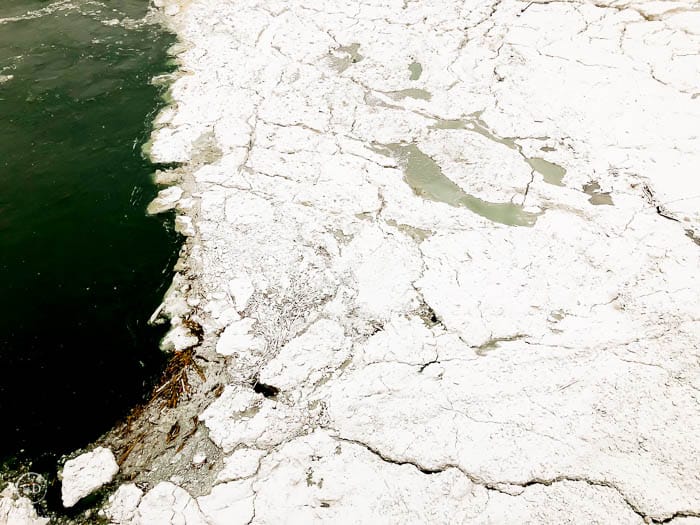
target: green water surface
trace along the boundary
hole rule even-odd
[[[491,221],[511,226],[533,226],[537,220],[538,214],[525,211],[521,206],[507,202],[489,202],[469,194],[445,175],[439,165],[430,157],[424,153],[414,144],[397,144],[386,145],[374,149],[379,153],[392,155],[399,160],[404,172],[404,179],[416,195],[428,200],[445,203],[455,207],[463,207]]]
[[[168,224],[145,215],[145,207],[157,191],[149,178],[154,169],[141,155],[140,147],[148,138],[150,123],[161,103],[161,93],[149,83],[154,75],[166,72],[167,50],[174,38],[155,25],[144,23],[147,0],[90,1],[1,0],[0,11],[0,119],[0,418],[0,459],[22,455],[37,460],[84,446],[108,429],[145,395],[164,361],[156,346],[161,334],[145,324],[169,282],[180,242]]]

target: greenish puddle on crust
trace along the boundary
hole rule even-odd
[[[191,162],[198,164],[212,164],[219,160],[223,155],[223,153],[219,146],[213,131],[209,131],[201,135],[194,141],[192,149],[192,157]]]
[[[400,223],[392,219],[386,221],[389,225],[394,227],[403,233],[407,235],[413,239],[418,243],[422,242],[435,233],[429,230],[420,228],[406,224]]]
[[[402,100],[406,98],[410,98],[424,100],[430,100],[432,97],[431,93],[427,91],[422,89],[412,88],[390,92],[386,94],[395,100]]]
[[[405,181],[417,196],[437,202],[442,202],[455,207],[464,207],[477,214],[491,221],[511,226],[533,226],[539,214],[524,211],[521,206],[510,203],[495,203],[486,201],[466,193],[455,183],[443,174],[439,165],[430,157],[424,153],[414,144],[404,144],[394,143],[373,148],[377,153],[395,157],[403,167]]]
[[[526,158],[527,163],[536,171],[542,175],[545,182],[557,186],[564,186],[562,180],[566,173],[565,169],[558,165],[545,160],[539,157]]]
[[[589,202],[594,205],[614,205],[613,201],[610,195],[610,192],[600,192],[600,186],[597,181],[592,181],[592,182],[585,184],[582,189],[589,197]]]
[[[419,62],[414,62],[410,64],[408,68],[410,72],[410,79],[411,81],[415,81],[419,80],[422,74],[423,70],[422,66]]]
[[[454,120],[449,120],[437,119],[435,124],[430,129],[463,129],[471,131],[483,136],[489,140],[506,146],[509,148],[521,152],[519,147],[513,139],[499,137],[493,134],[486,126],[480,118],[481,111],[473,115],[471,119],[465,120],[458,119]]]
[[[354,43],[349,45],[336,48],[335,52],[345,56],[337,56],[331,55],[330,59],[332,65],[338,73],[342,73],[347,70],[350,66],[363,60],[365,58],[359,53],[360,43]]]
[[[467,129],[467,125],[465,121],[457,119],[451,120],[440,119],[435,121],[437,122],[429,128],[433,129],[456,130]]]
[[[558,310],[552,311],[550,314],[551,318],[558,322],[565,318],[565,311],[560,309]]]
[[[517,334],[510,336],[493,338],[478,347],[474,347],[475,353],[480,356],[485,356],[488,352],[496,349],[500,347],[500,343],[518,341],[528,336],[521,334]]]

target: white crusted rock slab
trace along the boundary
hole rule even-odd
[[[119,470],[117,463],[111,450],[103,447],[99,447],[66,462],[61,473],[61,493],[63,505],[67,507],[71,507],[84,497],[110,482]]]
[[[306,413],[293,405],[266,398],[259,394],[253,393],[252,389],[245,389],[238,387],[226,387],[222,395],[203,412],[200,417],[209,430],[211,439],[226,452],[233,451],[237,446],[242,445],[261,448],[274,446],[288,439],[300,431],[308,417]]]
[[[47,518],[39,517],[32,503],[28,498],[20,496],[15,485],[11,483],[0,493],[0,524],[13,525],[46,525],[51,521]]]
[[[173,209],[181,198],[183,194],[183,190],[176,186],[174,186],[160,191],[157,197],[149,205],[147,210],[149,214],[159,214]]]
[[[226,356],[247,351],[253,348],[259,348],[265,343],[254,336],[253,329],[254,321],[250,319],[243,319],[231,323],[223,332],[217,344],[217,352],[222,355]]]
[[[197,499],[200,508],[210,525],[245,525],[251,522],[255,514],[254,504],[255,494],[252,488],[252,480],[244,480],[215,485],[209,495],[203,496]]]
[[[126,484],[120,486],[109,498],[108,504],[104,509],[104,513],[111,523],[122,525],[130,524],[134,519],[136,510],[140,502],[144,492],[134,484]]]
[[[199,342],[197,337],[191,333],[189,329],[181,325],[173,327],[163,338],[161,341],[160,346],[163,351],[171,352],[172,351],[178,352],[193,347]]]
[[[193,403],[155,417],[184,421],[197,414],[203,431],[224,458],[208,453],[213,472],[193,468],[182,486],[196,487],[201,516],[214,521],[357,523],[610,523],[679,522],[700,516],[700,454],[695,443],[700,430],[700,193],[698,131],[700,127],[700,18],[693,2],[403,1],[180,1],[167,19],[184,44],[177,53],[182,72],[169,93],[175,103],[157,122],[150,154],[159,163],[183,163],[176,171],[183,193],[168,189],[153,206],[176,206],[188,238],[166,305],[176,322],[197,317],[205,333],[197,355],[211,380]],[[169,473],[155,469],[150,477],[169,480]]]
[[[133,525],[149,525],[159,523],[178,525],[208,525],[208,522],[200,510],[195,499],[185,490],[169,482],[161,482],[143,496],[134,514]]]
[[[267,452],[262,450],[247,448],[239,448],[224,460],[224,466],[217,476],[216,482],[226,482],[245,478],[253,476],[258,470],[261,458],[265,456]]]
[[[270,360],[260,372],[259,380],[263,383],[273,385],[285,392],[296,392],[306,385],[315,385],[339,367],[348,359],[350,350],[348,342],[345,337],[343,327],[337,322],[325,319],[321,319],[309,327],[305,333],[294,339],[282,348],[274,359]]]
[[[613,512],[615,523],[642,524],[641,518],[630,510],[620,495],[613,489],[581,482],[561,482],[550,487],[538,486],[527,487],[519,496],[512,496],[495,488],[486,486],[450,466],[430,472],[424,472],[411,463],[393,462],[361,444],[341,439],[320,432],[291,442],[263,461],[258,482],[254,484],[255,494],[255,520],[260,523],[360,523],[364,524],[439,523],[464,523],[475,524],[498,523],[576,523],[583,514],[590,523],[606,523]]]

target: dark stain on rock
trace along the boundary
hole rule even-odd
[[[272,385],[265,384],[260,382],[256,379],[253,383],[253,390],[257,393],[261,394],[265,397],[274,399],[280,393],[280,389]]]

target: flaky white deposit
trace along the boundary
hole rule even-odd
[[[159,116],[150,152],[155,162],[180,163],[178,188],[163,191],[152,211],[175,207],[187,245],[162,313],[172,318],[176,350],[195,320],[204,330],[198,354],[207,357],[206,373],[224,378],[197,416],[216,449],[173,478],[151,479],[151,490],[123,489],[106,510],[114,523],[261,524],[294,523],[700,523],[700,282],[700,56],[700,10],[692,1],[641,2],[334,0],[323,1],[193,0],[160,5],[180,40],[180,76],[171,89],[173,105]]]
[[[0,493],[0,524],[7,525],[47,525],[50,519],[39,517],[30,499],[21,495],[16,485],[10,482]]]
[[[111,481],[119,470],[117,463],[112,452],[104,447],[98,447],[92,451],[84,453],[66,462],[61,473],[61,494],[63,505],[67,507],[72,507],[79,501]]]

